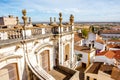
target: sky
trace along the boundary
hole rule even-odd
[[[62,12],[63,22],[65,21],[69,21],[69,18],[70,14],[73,14],[75,18],[75,21],[84,22],[120,22],[120,0],[0,0],[0,16],[7,16],[9,15],[18,16],[20,21],[22,22],[22,9],[26,9],[27,11],[27,17],[31,17],[32,18],[32,22],[36,22],[49,21],[49,18],[52,17],[56,17],[57,21],[60,21],[58,20],[59,16],[59,12]]]

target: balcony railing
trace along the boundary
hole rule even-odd
[[[43,28],[37,27],[30,27],[32,28],[27,28],[23,29],[23,28],[16,29],[12,28],[10,29],[8,28],[4,29],[0,29],[0,43],[4,44],[2,43],[8,43],[14,41],[14,42],[19,40],[23,40],[25,38],[26,39],[30,39],[35,38],[48,36],[49,34],[49,36],[52,35],[51,29],[53,29],[48,27]]]
[[[70,26],[64,26],[63,28],[63,32],[71,32],[72,31],[72,27]]]
[[[22,36],[21,31],[23,30],[19,29],[0,29],[0,40],[4,40],[11,39],[21,38]]]

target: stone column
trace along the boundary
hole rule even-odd
[[[23,44],[24,51],[24,55],[25,59],[24,58],[25,62],[25,68],[27,75],[27,80],[30,80],[30,73],[29,68],[26,61],[27,51],[27,43],[25,41]],[[24,10],[26,9],[22,10],[22,14],[23,14],[22,18],[24,23],[23,28],[23,34],[22,32],[23,36],[23,40],[27,39],[26,38],[26,34],[25,27],[27,25],[27,21],[26,10]]]
[[[61,38],[59,36],[59,64],[63,65],[63,44]]]
[[[74,34],[75,33],[71,34],[71,61],[73,65],[74,59]]]
[[[62,33],[63,32],[62,21],[63,17],[62,19],[62,13],[59,13],[59,33]]]

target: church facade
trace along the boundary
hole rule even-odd
[[[26,10],[22,10],[23,15],[22,18],[24,23],[23,25],[19,24],[19,21],[17,17],[16,21],[17,19],[17,24],[12,28],[8,28],[0,29],[0,38],[1,36],[0,45],[0,80],[56,80],[54,77],[49,74],[50,71],[59,66],[67,67],[68,69],[73,67],[74,65],[74,16],[72,15],[70,15],[70,20],[69,24],[62,24],[62,13],[59,13],[59,24],[55,23],[56,19],[54,17],[54,21],[53,23],[51,19],[50,22],[50,24],[40,24],[32,25],[31,18],[29,18],[29,24],[27,21]],[[76,80],[78,79],[73,79]]]

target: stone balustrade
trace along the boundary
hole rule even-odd
[[[35,27],[30,27],[32,28],[28,28],[22,29],[23,28],[18,29],[10,28],[12,29],[6,28],[8,29],[0,29],[0,41],[3,40],[17,39],[22,38],[26,36],[26,38],[30,37],[29,38],[33,36],[40,35],[51,34],[52,32],[51,33],[51,28],[47,28],[49,27],[45,28]]]

